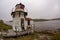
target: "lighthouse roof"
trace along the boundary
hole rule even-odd
[[[25,5],[21,3],[17,4],[16,6],[20,5],[24,7],[25,7]]]
[[[23,9],[24,11],[25,5],[21,3],[20,3],[15,6],[17,10],[18,9]]]
[[[30,18],[25,18],[25,20],[33,20]]]

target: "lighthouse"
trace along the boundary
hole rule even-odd
[[[29,26],[32,30],[32,25],[30,20],[33,20],[30,18],[26,18],[26,17],[28,13],[26,12],[25,12],[24,8],[25,10],[25,5],[24,5],[21,3],[17,4],[15,7],[15,12],[14,10],[11,14],[13,19],[13,25],[12,23],[13,27],[13,30],[16,31],[24,31],[28,29]]]

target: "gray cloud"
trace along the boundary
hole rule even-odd
[[[28,17],[35,18],[55,18],[60,17],[60,0],[20,0],[22,1],[18,0],[7,0],[3,1],[5,0],[0,0],[0,19],[8,20],[12,20],[12,18],[10,14],[11,14],[12,7],[13,9],[14,7],[17,3],[23,2],[21,3],[25,4],[26,8],[25,8],[28,12]]]

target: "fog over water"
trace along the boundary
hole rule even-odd
[[[60,20],[54,20],[56,21],[51,21],[39,22],[34,22],[35,26],[36,29],[39,30],[48,30],[46,29],[51,30],[60,29]]]

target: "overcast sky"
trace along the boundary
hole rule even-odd
[[[43,19],[44,17],[44,19],[47,18],[45,19],[49,18],[47,19],[54,18],[59,18],[60,16],[60,0],[0,0],[0,19],[7,20],[12,20],[11,14],[12,8],[14,8],[16,4],[20,3],[20,2],[24,4],[25,6],[25,10],[28,11],[28,17],[35,18]]]

